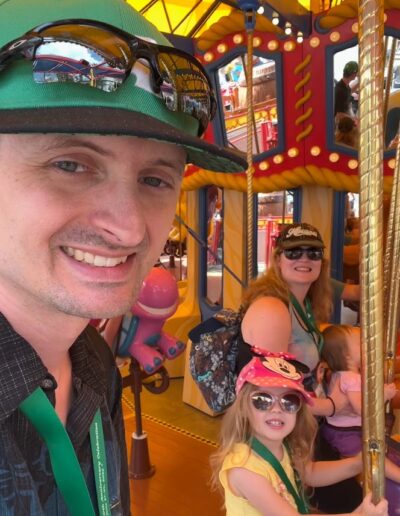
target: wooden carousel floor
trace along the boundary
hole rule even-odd
[[[208,483],[210,475],[209,456],[215,449],[214,445],[187,432],[167,424],[145,417],[142,422],[143,428],[147,435],[147,446],[151,465],[155,465],[155,474],[148,478],[138,480],[130,479],[131,495],[131,511],[133,516],[221,516],[226,513],[222,510],[222,499],[218,493],[211,492]],[[132,443],[132,434],[135,430],[135,415],[130,405],[123,399],[123,404],[126,439],[128,450],[128,459],[135,473],[148,472],[147,465],[144,470],[132,461],[131,453]],[[135,442],[134,451],[144,446]]]

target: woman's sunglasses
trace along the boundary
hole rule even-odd
[[[186,113],[199,121],[199,135],[203,134],[216,112],[216,100],[208,77],[202,65],[191,55],[172,47],[158,45],[141,39],[108,24],[89,20],[71,19],[44,24],[27,32],[28,33],[0,48],[0,72],[13,60],[21,57],[33,61],[33,79],[38,83],[71,82],[93,87],[108,92],[114,91],[128,78],[135,63],[139,60],[146,60],[151,71],[151,86],[154,92],[162,98],[170,111]]]
[[[313,261],[317,261],[322,260],[324,253],[323,248],[314,248],[312,247],[308,248],[304,248],[298,247],[300,248],[284,249],[282,251],[285,257],[289,260],[297,260],[301,258],[306,253],[307,258]]]
[[[300,395],[294,392],[289,392],[279,396],[275,396],[270,393],[266,392],[256,392],[251,395],[251,401],[253,405],[257,410],[262,411],[267,411],[271,410],[274,405],[278,402],[281,409],[285,412],[293,414],[298,412],[301,407],[302,403],[302,399]]]

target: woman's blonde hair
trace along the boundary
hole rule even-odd
[[[278,247],[273,253],[271,265],[264,275],[252,282],[244,294],[243,303],[243,311],[245,312],[252,302],[257,298],[266,296],[277,297],[289,307],[289,299],[290,291],[288,286],[282,276],[278,261],[281,251]],[[332,289],[330,279],[330,271],[328,259],[322,258],[321,271],[319,276],[311,285],[307,295],[310,300],[314,316],[317,323],[325,322],[329,320],[332,309]]]
[[[219,474],[225,457],[232,451],[235,444],[242,443],[249,444],[253,435],[251,424],[250,399],[251,392],[257,391],[258,387],[247,382],[239,393],[233,405],[228,409],[223,418],[220,433],[220,444],[219,448],[210,458],[212,473],[211,484],[213,488],[221,490],[222,488],[219,478]],[[295,427],[289,436],[285,440],[289,448],[289,453],[294,467],[298,473],[303,485],[304,483],[306,465],[312,460],[313,452],[313,445],[317,431],[317,424],[315,419],[304,401],[297,415]]]
[[[347,325],[331,325],[323,330],[324,344],[321,355],[322,359],[326,361],[329,367],[332,372],[345,371],[348,369],[348,354],[349,350],[348,345],[348,337],[351,333],[354,327]]]

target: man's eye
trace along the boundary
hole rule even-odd
[[[167,183],[161,179],[157,177],[149,176],[150,177],[146,177],[142,178],[141,182],[149,186],[156,187],[166,187],[167,185]]]
[[[63,161],[59,161],[55,162],[55,166],[59,169],[60,169],[66,172],[82,172],[85,168],[84,166],[80,164],[75,161],[61,160]]]

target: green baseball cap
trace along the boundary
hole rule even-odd
[[[179,145],[187,151],[187,162],[210,170],[222,172],[243,172],[248,166],[242,154],[211,144],[197,136],[199,127],[198,120],[188,114],[169,111],[162,99],[155,94],[150,85],[149,69],[138,61],[127,79],[116,91],[109,93],[94,88],[68,83],[39,84],[34,82],[32,74],[32,63],[24,59],[16,59],[0,73],[0,133],[62,133],[116,135],[129,135]],[[166,46],[171,46],[167,39],[137,11],[123,0],[0,0],[0,48],[23,35],[28,31],[45,23],[71,19],[86,19],[106,23],[138,37]]]

